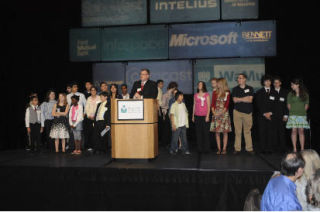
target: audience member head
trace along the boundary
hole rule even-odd
[[[150,71],[148,69],[144,68],[145,69],[141,69],[140,74],[140,80],[143,82],[147,81],[148,79],[149,81],[150,75]]]
[[[290,153],[287,153],[281,162],[281,174],[292,178],[294,182],[297,179],[302,176],[304,170],[305,162],[300,153],[294,152]]]
[[[226,92],[229,92],[230,91],[228,87],[227,80],[224,78],[220,78],[219,80],[218,78],[217,85],[217,90],[219,94],[222,98],[224,98],[226,94]]]
[[[310,180],[313,176],[318,168],[319,170],[320,168],[320,158],[318,154],[315,150],[309,149],[307,150],[305,150],[301,151],[302,158],[304,159],[305,163],[304,172],[303,176],[306,177],[307,180]]]
[[[66,89],[66,93],[69,94],[71,93],[72,87],[71,85],[67,85]]]
[[[202,81],[199,81],[197,84],[197,93],[201,92],[199,91],[206,92],[207,92],[206,83]]]
[[[116,96],[117,94],[118,96],[118,85],[116,84],[111,84],[110,87],[111,94]]]

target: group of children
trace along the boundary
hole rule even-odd
[[[39,106],[39,102],[37,94],[32,94],[30,97],[30,102],[26,110],[25,116],[25,120],[29,141],[28,149],[35,151],[39,151],[41,144],[41,133],[43,133],[45,128],[46,140],[46,147],[53,149],[53,143],[55,152],[59,153],[60,139],[61,141],[61,151],[66,153],[66,142],[72,140],[74,144],[74,149],[71,153],[76,155],[81,154],[81,141],[85,140],[83,137],[83,132],[84,128],[91,124],[91,131],[89,136],[85,133],[88,149],[97,153],[105,153],[110,126],[110,97],[108,93],[103,91],[97,96],[97,89],[92,86],[90,87],[91,95],[87,100],[84,94],[78,92],[78,86],[75,82],[71,87],[71,92],[67,95],[64,93],[59,93],[58,100],[55,100],[56,96],[55,92],[51,90],[48,91],[46,100]],[[90,124],[88,124],[87,120],[91,120]],[[105,133],[100,133],[106,129]]]
[[[195,126],[195,131],[198,148],[198,152],[210,152],[209,132],[214,132],[218,149],[217,154],[227,155],[228,133],[232,131],[231,118],[229,111],[229,104],[234,103],[232,112],[235,134],[234,154],[241,152],[241,138],[243,132],[246,144],[245,148],[248,153],[254,154],[251,135],[251,130],[253,123],[253,112],[256,116],[259,138],[260,150],[266,152],[284,148],[285,136],[285,128],[292,129],[291,136],[294,151],[297,151],[297,132],[299,133],[300,147],[304,149],[304,129],[310,128],[305,116],[309,105],[309,98],[301,80],[297,79],[291,81],[291,93],[281,88],[281,80],[277,77],[273,78],[266,76],[262,79],[263,87],[254,94],[253,88],[246,84],[246,74],[239,74],[237,80],[239,84],[230,91],[225,78],[211,80],[212,92],[211,99],[206,87],[206,83],[201,81],[197,85],[197,91],[194,95],[194,101],[191,119]],[[85,147],[88,151],[101,152],[106,152],[108,139],[110,139],[110,98],[130,99],[125,83],[121,88],[121,94],[118,90],[118,86],[114,84],[110,86],[110,93],[106,82],[101,82],[100,87],[101,91],[99,95],[96,87],[91,83],[87,81],[85,93],[78,92],[78,85],[75,83],[70,86],[69,94],[59,93],[57,102],[55,98],[55,92],[50,90],[45,101],[39,107],[39,101],[36,94],[30,95],[30,103],[27,108],[25,118],[26,126],[29,137],[31,149],[37,151],[41,143],[41,134],[45,129],[47,147],[55,143],[55,152],[59,152],[59,141],[61,140],[62,152],[66,152],[66,141],[74,140],[74,150],[71,154],[81,154],[81,148]],[[166,92],[162,95],[163,81],[158,79],[158,95],[160,135],[162,142],[171,138],[170,149],[170,154],[176,154],[180,148],[184,154],[190,154],[186,132],[189,127],[189,116],[187,108],[184,102],[184,94],[178,90],[178,83],[170,82]],[[223,141],[222,146],[220,139],[222,133]]]

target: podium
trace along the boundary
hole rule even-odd
[[[157,100],[153,99],[132,99],[128,100],[116,99],[111,99],[111,129],[112,151],[112,158],[117,159],[154,159],[158,154],[158,119]]]

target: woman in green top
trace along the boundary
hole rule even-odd
[[[304,134],[304,129],[308,129],[310,128],[306,117],[306,111],[308,110],[309,106],[309,96],[305,88],[301,79],[295,79],[291,81],[291,85],[292,91],[288,93],[287,102],[287,106],[289,110],[289,116],[288,121],[286,127],[288,129],[292,129],[291,135],[291,139],[293,144],[293,151],[296,152],[297,150],[296,146],[297,140],[297,131],[299,134],[299,138],[301,149],[302,150],[304,150],[305,137]]]

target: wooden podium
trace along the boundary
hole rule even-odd
[[[158,116],[157,103],[155,99],[128,100],[116,99],[112,99],[111,104],[111,128],[112,150],[112,158],[119,159],[151,159],[155,158],[158,154]],[[142,115],[142,111],[143,109],[143,117],[138,119],[119,118],[122,112],[127,113],[128,111],[134,113],[134,108],[127,108],[123,105],[126,104],[139,103],[139,105],[143,105],[143,107],[140,111],[140,115]],[[140,101],[138,102],[129,102],[131,101]],[[121,104],[122,108],[118,108]]]

